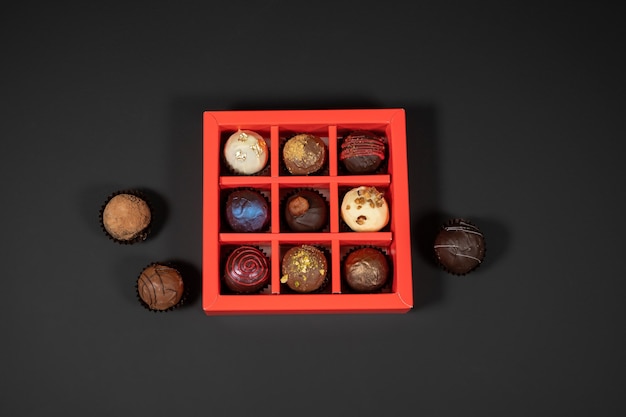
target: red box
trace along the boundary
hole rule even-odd
[[[405,313],[413,307],[410,225],[405,116],[404,109],[392,108],[387,109],[220,111],[206,111],[203,115],[203,291],[203,309],[207,315],[233,314],[358,313]],[[330,282],[323,293],[293,294],[281,289],[280,278],[281,256],[289,245],[312,243],[326,248],[329,255]],[[262,248],[270,258],[271,284],[265,291],[257,294],[235,294],[228,292],[222,282],[221,260],[224,251],[241,244],[253,244]],[[386,291],[377,293],[357,293],[347,290],[341,279],[341,260],[349,249],[360,245],[372,245],[383,249],[391,259],[391,283]],[[383,191],[390,207],[390,222],[381,232],[345,232],[340,226],[340,199],[346,189],[363,185],[374,186]],[[330,206],[329,228],[319,233],[297,233],[281,231],[279,203],[286,190],[296,187],[316,188],[326,195]],[[222,196],[225,191],[238,187],[253,187],[263,192],[270,200],[270,231],[261,233],[234,233],[221,229]],[[356,129],[372,130],[387,138],[388,159],[384,173],[373,175],[345,175],[339,167],[338,148],[343,134]],[[222,148],[225,138],[239,129],[249,129],[262,134],[269,147],[269,171],[263,175],[232,175],[222,165]],[[328,167],[322,175],[308,176],[292,176],[280,170],[279,141],[295,133],[314,133],[328,143]]]

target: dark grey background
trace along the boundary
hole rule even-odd
[[[624,235],[625,30],[619,10],[597,2],[586,5],[516,2],[277,1],[249,1],[144,3],[25,3],[4,5],[0,19],[1,52],[0,173],[2,177],[2,249],[0,415],[36,416],[69,411],[88,416],[122,415],[431,416],[621,416],[626,414]],[[407,112],[415,309],[405,315],[337,315],[205,317],[198,297],[186,308],[165,315],[144,311],[135,300],[134,282],[141,269],[151,261],[177,261],[197,283],[201,273],[202,111],[228,109],[358,108],[403,107]],[[136,186],[153,195],[158,215],[156,230],[147,242],[130,247],[114,245],[98,228],[98,210],[110,192]],[[441,220],[455,215],[471,219],[487,234],[488,250],[484,266],[467,277],[456,277],[440,272],[429,260],[432,235]]]

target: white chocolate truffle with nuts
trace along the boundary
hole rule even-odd
[[[344,196],[341,206],[341,215],[343,220],[353,231],[360,232],[375,232],[379,231],[387,225],[389,221],[389,208],[382,192],[378,191],[375,187],[362,186],[351,189]]]
[[[229,166],[235,173],[247,175],[255,174],[261,171],[266,166],[268,159],[268,147],[263,137],[259,134],[253,131],[240,129],[229,137],[224,146],[224,156],[226,161]]]

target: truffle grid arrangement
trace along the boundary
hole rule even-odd
[[[403,108],[384,109],[219,111],[205,111],[203,117],[203,230],[202,306],[207,315],[230,314],[333,313],[405,313],[413,308],[413,300],[405,116]]]

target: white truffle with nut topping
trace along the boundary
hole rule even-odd
[[[240,174],[249,175],[258,173],[266,166],[268,159],[268,147],[266,142],[260,134],[250,130],[238,130],[229,137],[224,146],[224,156],[227,163],[234,172]]]
[[[382,192],[378,191],[375,187],[361,186],[349,190],[344,196],[341,206],[341,216],[345,223],[355,232],[375,232],[379,231],[387,225],[389,221],[389,208]]]

